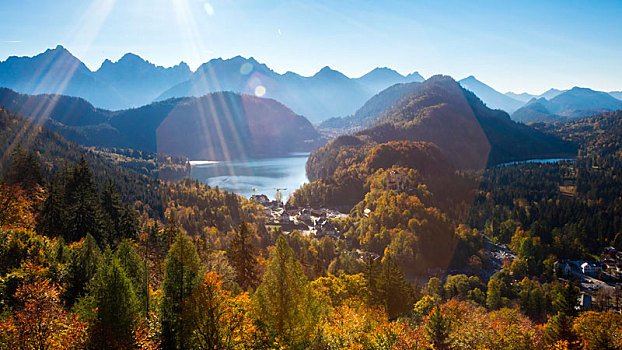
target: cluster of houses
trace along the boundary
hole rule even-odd
[[[613,281],[622,281],[622,252],[612,247],[606,247],[603,253],[604,258],[598,261],[592,262],[588,262],[581,260],[572,261],[570,260],[563,260],[558,262],[558,266],[563,275],[569,275],[578,273],[595,278],[604,278]]]
[[[250,200],[262,205],[264,208],[264,213],[268,219],[267,224],[268,227],[279,227],[283,233],[290,233],[295,230],[299,231],[304,235],[312,235],[317,238],[327,236],[336,239],[345,239],[339,230],[331,221],[331,219],[342,219],[348,216],[337,211],[325,208],[297,208],[277,200],[271,200],[264,194],[250,196]]]

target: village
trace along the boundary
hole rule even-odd
[[[621,311],[622,295],[622,252],[612,247],[606,247],[603,252],[604,258],[594,262],[589,262],[582,260],[559,260],[554,263],[554,270],[560,281],[576,281],[580,290],[579,305],[582,310],[614,310]],[[491,259],[493,267],[488,273],[488,277],[519,257],[505,245],[498,245],[485,238],[487,254]]]
[[[276,200],[270,200],[265,194],[261,194],[251,196],[250,200],[262,205],[264,208],[264,213],[268,220],[266,226],[270,228],[279,228],[284,233],[290,233],[296,230],[306,236],[312,235],[317,238],[321,238],[327,236],[337,240],[345,238],[335,225],[331,223],[330,219],[345,219],[347,215],[335,210],[326,208],[319,208],[319,209],[307,207],[303,208],[298,208],[282,202],[278,196]]]

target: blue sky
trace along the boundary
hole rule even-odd
[[[501,91],[540,93],[550,88],[568,88],[576,85],[602,90],[622,90],[622,1],[497,1],[433,0],[427,1],[348,1],[154,0],[19,0],[0,0],[0,61],[11,55],[33,55],[61,43],[93,69],[97,69],[105,58],[116,60],[127,52],[133,52],[158,65],[171,66],[183,60],[193,68],[214,57],[252,56],[280,73],[290,70],[305,75],[310,75],[327,65],[354,78],[378,66],[389,66],[403,74],[418,71],[425,77],[440,73],[459,79],[472,75]]]

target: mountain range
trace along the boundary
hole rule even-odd
[[[517,121],[525,123],[534,122],[549,122],[562,121],[574,118],[585,117],[595,115],[603,112],[614,111],[622,108],[622,101],[615,98],[609,93],[597,91],[586,88],[575,87],[548,99],[543,97],[530,100],[525,106],[517,110],[512,114],[512,118]]]
[[[323,139],[308,120],[296,114],[277,101],[229,92],[212,93],[198,98],[179,98],[153,103],[142,107],[114,112],[96,108],[83,99],[59,95],[24,95],[5,88],[0,88],[0,106],[29,118],[59,133],[67,139],[86,146],[95,146],[125,148],[187,157],[191,159],[208,160],[238,159],[279,155],[291,152],[307,152],[322,144]]]
[[[291,72],[279,74],[252,58],[235,57],[228,59],[213,59],[203,64],[193,73],[185,62],[169,68],[157,66],[130,52],[117,61],[105,60],[97,71],[93,71],[61,45],[33,57],[20,57],[12,56],[0,63],[0,85],[25,94],[59,94],[84,98],[98,108],[110,110],[117,110],[137,107],[174,97],[199,97],[212,92],[226,91],[272,98],[288,106],[297,114],[304,115],[315,123],[330,117],[351,114],[374,94],[396,83],[422,81],[422,77],[417,72],[404,76],[388,68],[377,68],[359,78],[354,79],[326,66],[310,78]]]
[[[336,120],[331,118],[349,116],[358,119],[371,112],[361,107],[376,94],[394,85],[424,81],[423,77],[417,72],[404,76],[389,68],[377,68],[358,78],[350,78],[327,66],[308,78],[292,72],[280,74],[252,58],[238,56],[228,59],[217,58],[204,63],[193,73],[185,62],[169,68],[158,66],[130,53],[126,54],[117,61],[105,60],[97,71],[92,71],[61,45],[33,57],[20,57],[12,56],[0,63],[0,85],[25,94],[59,94],[83,98],[97,108],[108,110],[120,110],[147,105],[155,101],[163,101],[170,98],[199,97],[213,92],[228,91],[240,94],[271,98],[290,108],[295,114],[302,115],[314,123],[325,121],[341,123],[347,119]],[[516,120],[524,122],[535,121],[560,120],[620,108],[613,100],[622,99],[621,91],[576,94],[576,91],[551,89],[538,96],[525,93],[501,93],[472,76],[458,81],[462,87],[474,93],[490,108],[503,110],[511,114]],[[548,102],[560,96],[564,96],[565,102]]]
[[[171,88],[163,93],[158,99],[162,100],[167,98],[185,96],[198,96],[217,91],[233,91],[248,94],[256,94],[260,88],[262,96],[272,98],[285,104],[297,113],[303,115],[315,123],[336,116],[348,115],[352,113],[374,94],[396,83],[412,81],[421,81],[424,79],[416,72],[405,77],[388,68],[377,68],[357,79],[352,79],[337,71],[327,66],[311,77],[304,77],[292,72],[281,74],[276,73],[263,64],[259,63],[252,58],[246,59],[239,56],[228,60],[212,60],[200,66],[190,79]]]
[[[523,93],[517,94],[518,93],[508,92],[504,94],[516,100],[521,101],[525,103],[529,101],[534,98],[538,99],[541,98],[551,99],[564,92],[568,90],[561,90],[552,88],[539,95],[535,95],[527,93]]]

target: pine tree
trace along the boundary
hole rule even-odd
[[[385,257],[379,281],[378,288],[389,318],[391,319],[408,312],[412,309],[412,300],[413,290],[400,268],[392,259],[390,255]]]
[[[109,243],[113,244],[117,243],[123,239],[128,238],[134,239],[138,230],[138,223],[133,208],[123,204],[121,196],[115,184],[109,179],[101,192],[101,200],[104,216],[103,221],[108,233]]]
[[[429,316],[428,321],[426,328],[426,333],[430,342],[433,346],[433,349],[443,350],[444,349],[449,349],[449,344],[448,340],[450,329],[451,324],[449,319],[445,318],[442,314],[438,304],[435,309],[431,312]]]
[[[163,292],[163,298],[161,303],[162,341],[162,346],[164,350],[175,349],[188,349],[190,336],[193,331],[193,325],[183,322],[182,318],[183,304],[192,294],[199,281],[199,259],[196,248],[190,239],[180,231],[175,240],[171,246],[165,262],[165,273],[162,286]]]
[[[86,287],[96,273],[101,257],[101,253],[94,238],[89,234],[84,239],[79,247],[74,251],[71,254],[68,270],[67,285],[65,289],[65,298],[70,306],[77,298],[85,294]]]
[[[5,184],[9,185],[20,184],[22,188],[28,193],[30,193],[38,187],[43,186],[44,182],[40,164],[33,153],[27,152],[19,144],[11,156],[11,163],[5,178]]]
[[[126,274],[119,260],[108,251],[104,260],[100,265],[89,287],[94,304],[95,318],[90,332],[91,336],[90,343],[93,348],[102,349],[110,349],[131,348],[133,344],[133,329],[138,319],[139,313],[138,303],[131,280]]]
[[[381,271],[381,267],[380,263],[377,259],[369,258],[365,260],[364,275],[367,289],[368,293],[367,298],[367,304],[371,306],[375,306],[383,304],[381,293],[379,287],[379,282]]]
[[[138,308],[140,312],[146,315],[149,310],[148,309],[149,302],[148,279],[145,262],[138,253],[130,240],[123,240],[119,245],[115,253],[115,257],[119,262],[131,282],[138,301]]]
[[[228,254],[229,261],[236,271],[237,281],[240,286],[245,290],[254,287],[257,279],[256,272],[256,267],[257,261],[255,256],[254,249],[250,241],[250,233],[246,223],[241,223],[237,231],[232,238]]]
[[[288,347],[300,347],[311,338],[318,316],[318,307],[303,271],[300,262],[295,259],[293,250],[289,246],[285,238],[281,235],[277,240],[276,245],[271,254],[270,261],[262,280],[254,295],[255,303],[259,319],[270,331],[275,333]]]
[[[69,209],[69,220],[70,224],[64,238],[70,242],[79,240],[87,234],[91,234],[96,239],[98,243],[103,244],[107,243],[103,225],[101,204],[92,174],[85,159],[83,157],[77,166],[72,170],[65,188],[65,192]]]
[[[59,181],[54,181],[50,187],[48,195],[45,200],[41,211],[38,217],[37,231],[46,235],[53,237],[62,237],[66,235],[69,225],[67,205],[65,198],[65,194],[63,186]]]
[[[578,313],[579,298],[580,292],[579,288],[575,286],[571,283],[567,283],[564,285],[559,285],[554,289],[553,296],[553,306],[555,311],[563,313],[569,316],[576,316]]]

